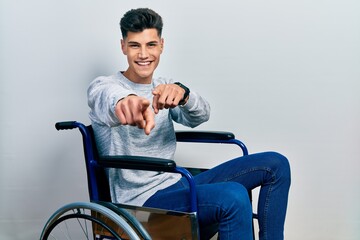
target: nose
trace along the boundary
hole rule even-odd
[[[139,58],[144,59],[148,57],[149,55],[148,51],[146,47],[141,47],[139,53],[138,52]]]

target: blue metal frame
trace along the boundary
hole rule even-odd
[[[196,187],[194,179],[190,172],[184,168],[180,167],[176,167],[176,171],[184,176],[188,181],[189,182],[190,196],[191,212],[197,213],[198,208],[197,205],[197,200]]]
[[[82,135],[83,139],[83,144],[86,163],[88,175],[88,180],[90,185],[89,192],[90,198],[94,201],[99,201],[99,194],[97,186],[95,168],[99,166],[96,161],[94,156],[91,135],[85,125],[79,122],[72,121],[70,122],[60,122],[55,125],[56,129],[58,130],[71,129],[78,128]],[[196,188],[193,176],[192,177],[191,173],[184,168],[180,167],[176,167],[175,172],[179,173],[187,179],[189,183],[190,190],[190,194],[191,212],[197,213],[197,203]]]
[[[226,140],[222,140],[204,139],[182,139],[177,142],[182,142],[205,143],[212,143],[229,144],[234,144],[240,147],[242,151],[244,156],[247,155],[248,155],[248,150],[244,143],[237,139],[233,138],[232,139]]]
[[[187,169],[181,167],[177,167],[177,171],[183,175],[188,181],[189,182],[191,206],[191,211],[196,212],[197,212],[198,208],[197,207],[197,203],[196,188],[195,183],[193,177],[190,172],[186,170]],[[207,143],[211,143],[230,144],[234,144],[240,147],[242,151],[244,156],[249,154],[247,148],[244,143],[234,138],[232,139],[227,140],[199,139],[182,139],[178,142],[188,142]]]
[[[57,130],[62,130],[78,128],[82,135],[83,141],[83,145],[87,170],[88,178],[89,196],[92,201],[99,201],[100,197],[96,179],[96,172],[97,168],[102,167],[97,162],[96,157],[99,156],[94,156],[93,147],[93,143],[92,134],[89,130],[87,126],[79,122],[73,121],[67,122],[58,122],[55,126]],[[186,137],[178,140],[178,142],[188,142],[209,143],[234,144],[240,147],[244,156],[249,154],[246,145],[239,140],[235,139],[234,135],[230,133],[230,136],[225,139],[207,139],[203,138],[201,139],[191,138],[187,139]],[[176,166],[174,172],[179,173],[187,179],[189,183],[190,195],[191,212],[196,215],[198,209],[197,204],[197,200],[196,187],[194,179],[191,173],[187,169],[180,167]],[[249,194],[250,198],[251,198],[251,192]]]
[[[100,196],[98,186],[97,172],[98,168],[103,168],[98,163],[96,158],[100,156],[95,156],[92,135],[88,127],[83,124],[79,122],[73,121],[67,122],[59,122],[55,124],[56,130],[62,130],[78,128],[82,135],[83,143],[87,172],[88,182],[89,195],[91,201],[100,201]],[[244,156],[248,154],[248,150],[244,143],[237,139],[235,137],[232,133],[224,132],[216,133],[226,137],[221,138],[211,137],[207,139],[208,136],[211,136],[212,132],[206,132],[206,136],[197,135],[198,132],[192,132],[197,137],[182,135],[181,139],[176,140],[179,142],[215,143],[226,144],[234,144],[240,147]],[[181,167],[176,166],[174,171],[174,169],[168,170],[180,174],[188,180],[189,184],[190,198],[190,202],[191,212],[196,215],[198,210],[197,203],[197,199],[196,188],[194,178],[190,172],[186,169]],[[249,192],[249,196],[251,200],[251,192]]]
[[[56,129],[59,130],[71,129],[78,128],[82,135],[83,141],[83,145],[84,151],[87,170],[88,176],[88,182],[90,186],[89,191],[90,199],[95,201],[99,201],[99,195],[96,181],[95,177],[96,173],[95,174],[95,169],[98,165],[95,159],[95,158],[94,154],[92,150],[93,148],[92,143],[91,136],[87,128],[84,124],[74,121],[70,121],[72,122],[60,122],[55,125]]]
[[[71,129],[78,128],[82,135],[83,139],[83,144],[86,163],[88,175],[88,182],[90,186],[89,191],[90,199],[95,201],[99,201],[99,194],[97,186],[95,168],[99,166],[95,158],[93,151],[92,141],[91,134],[85,125],[79,122],[73,121],[67,122],[60,122],[55,125],[56,129],[59,130]],[[175,172],[179,173],[187,179],[189,183],[190,190],[190,194],[191,212],[197,212],[197,203],[196,188],[193,176],[192,177],[191,173],[184,168],[180,167],[176,167]],[[244,143],[234,138],[225,140],[203,139],[181,139],[180,142],[187,142],[210,143],[233,144],[238,146],[242,149],[243,155],[248,155],[248,151]]]

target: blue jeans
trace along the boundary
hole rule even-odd
[[[252,208],[248,195],[248,191],[261,185],[258,204],[259,236],[260,240],[283,240],[283,236],[284,226],[290,182],[290,169],[288,161],[284,156],[274,152],[266,152],[241,157],[231,160],[200,174],[195,176],[196,188],[198,200],[198,217],[200,228],[200,233],[201,239],[209,239],[218,231],[220,240],[226,239],[247,240],[252,239]],[[144,206],[181,211],[189,211],[188,183],[183,177],[179,182],[165,189],[159,191],[146,201]]]

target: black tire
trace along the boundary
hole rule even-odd
[[[88,203],[81,202],[77,203],[72,203],[64,206],[55,212],[48,220],[41,234],[40,240],[55,239],[75,239],[79,240],[84,239],[114,239],[121,240],[123,232],[132,240],[137,240],[141,239],[138,234],[134,229],[132,225],[117,213],[106,207],[95,203]]]

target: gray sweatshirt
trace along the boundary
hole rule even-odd
[[[118,101],[130,94],[134,94],[146,98],[152,103],[152,91],[157,85],[162,84],[172,83],[172,80],[161,78],[153,79],[152,84],[137,84],[130,81],[120,72],[114,75],[105,77],[99,77],[92,81],[88,89],[88,104],[91,109],[89,115],[93,127],[97,145],[100,155],[131,155],[157,157],[169,159],[173,159],[176,148],[176,142],[173,121],[189,127],[195,127],[209,119],[210,109],[208,102],[195,92],[191,91],[189,99],[185,106],[168,109],[164,109],[155,115],[155,128],[151,131],[150,135],[146,135],[143,130],[133,126],[121,125],[115,114],[115,106]],[[159,190],[163,189],[177,182],[181,176],[173,173],[155,172],[135,170],[117,169],[109,169],[107,173],[108,175],[112,200],[114,202],[141,206],[150,197]]]

